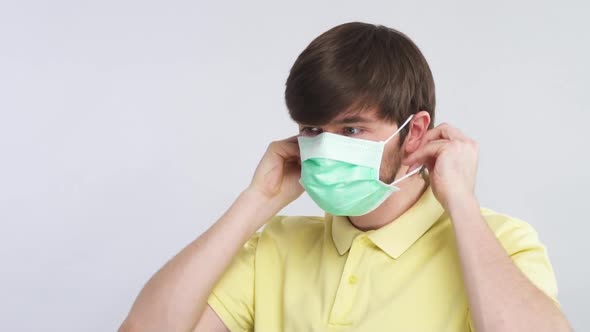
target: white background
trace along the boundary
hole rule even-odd
[[[351,20],[383,24],[407,33],[423,51],[432,68],[437,86],[437,122],[448,121],[481,142],[481,158],[477,192],[482,205],[526,220],[534,226],[547,246],[557,275],[564,310],[577,331],[590,330],[590,318],[586,311],[589,293],[588,189],[590,182],[588,115],[590,40],[589,6],[587,2],[496,1],[485,4],[463,1],[354,1],[230,2],[216,1],[1,1],[0,12],[0,331],[113,331],[122,322],[141,287],[164,262],[213,223],[249,181],[251,175],[268,142],[295,134],[295,127],[287,115],[283,97],[285,80],[296,57],[314,37],[334,26]],[[306,195],[286,209],[286,214],[322,214]]]

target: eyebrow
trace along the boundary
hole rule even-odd
[[[374,121],[374,120],[368,117],[364,117],[360,115],[351,115],[335,121],[332,121],[324,125],[332,124],[333,125],[338,125],[356,123],[366,123]],[[318,126],[320,125],[307,124],[299,123],[300,126]]]
[[[352,115],[354,116],[349,116],[333,122],[335,124],[344,124],[357,123],[368,122],[372,121],[371,119],[358,115]]]

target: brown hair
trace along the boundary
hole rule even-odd
[[[334,27],[314,39],[299,56],[291,69],[286,83],[285,100],[291,117],[295,122],[317,125],[324,125],[345,111],[357,113],[368,108],[377,108],[379,118],[399,125],[412,114],[422,110],[427,111],[431,117],[431,129],[434,123],[435,107],[435,88],[432,74],[426,60],[416,45],[404,34],[388,27],[358,22],[351,22]],[[402,143],[407,133],[407,126],[400,134]]]

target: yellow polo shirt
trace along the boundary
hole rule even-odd
[[[404,331],[419,332],[472,331],[467,299],[463,283],[451,221],[429,187],[414,206],[393,222],[379,229],[364,232],[355,228],[346,217],[338,217],[327,214],[323,217],[296,217],[276,216],[244,245],[211,293],[208,302],[231,332],[242,331],[271,332],[288,331]],[[523,221],[482,208],[482,215],[514,262],[532,282],[556,302],[557,290],[555,277],[545,249],[533,228]]]

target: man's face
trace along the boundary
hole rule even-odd
[[[314,136],[324,132],[328,132],[355,138],[364,139],[374,141],[383,141],[390,137],[397,129],[399,125],[386,122],[378,118],[376,110],[367,110],[357,114],[344,114],[336,118],[326,125],[318,126],[311,124],[299,124],[300,136]],[[401,165],[402,155],[402,149],[399,145],[399,134],[386,143],[380,169],[380,180],[388,184],[394,181]]]

